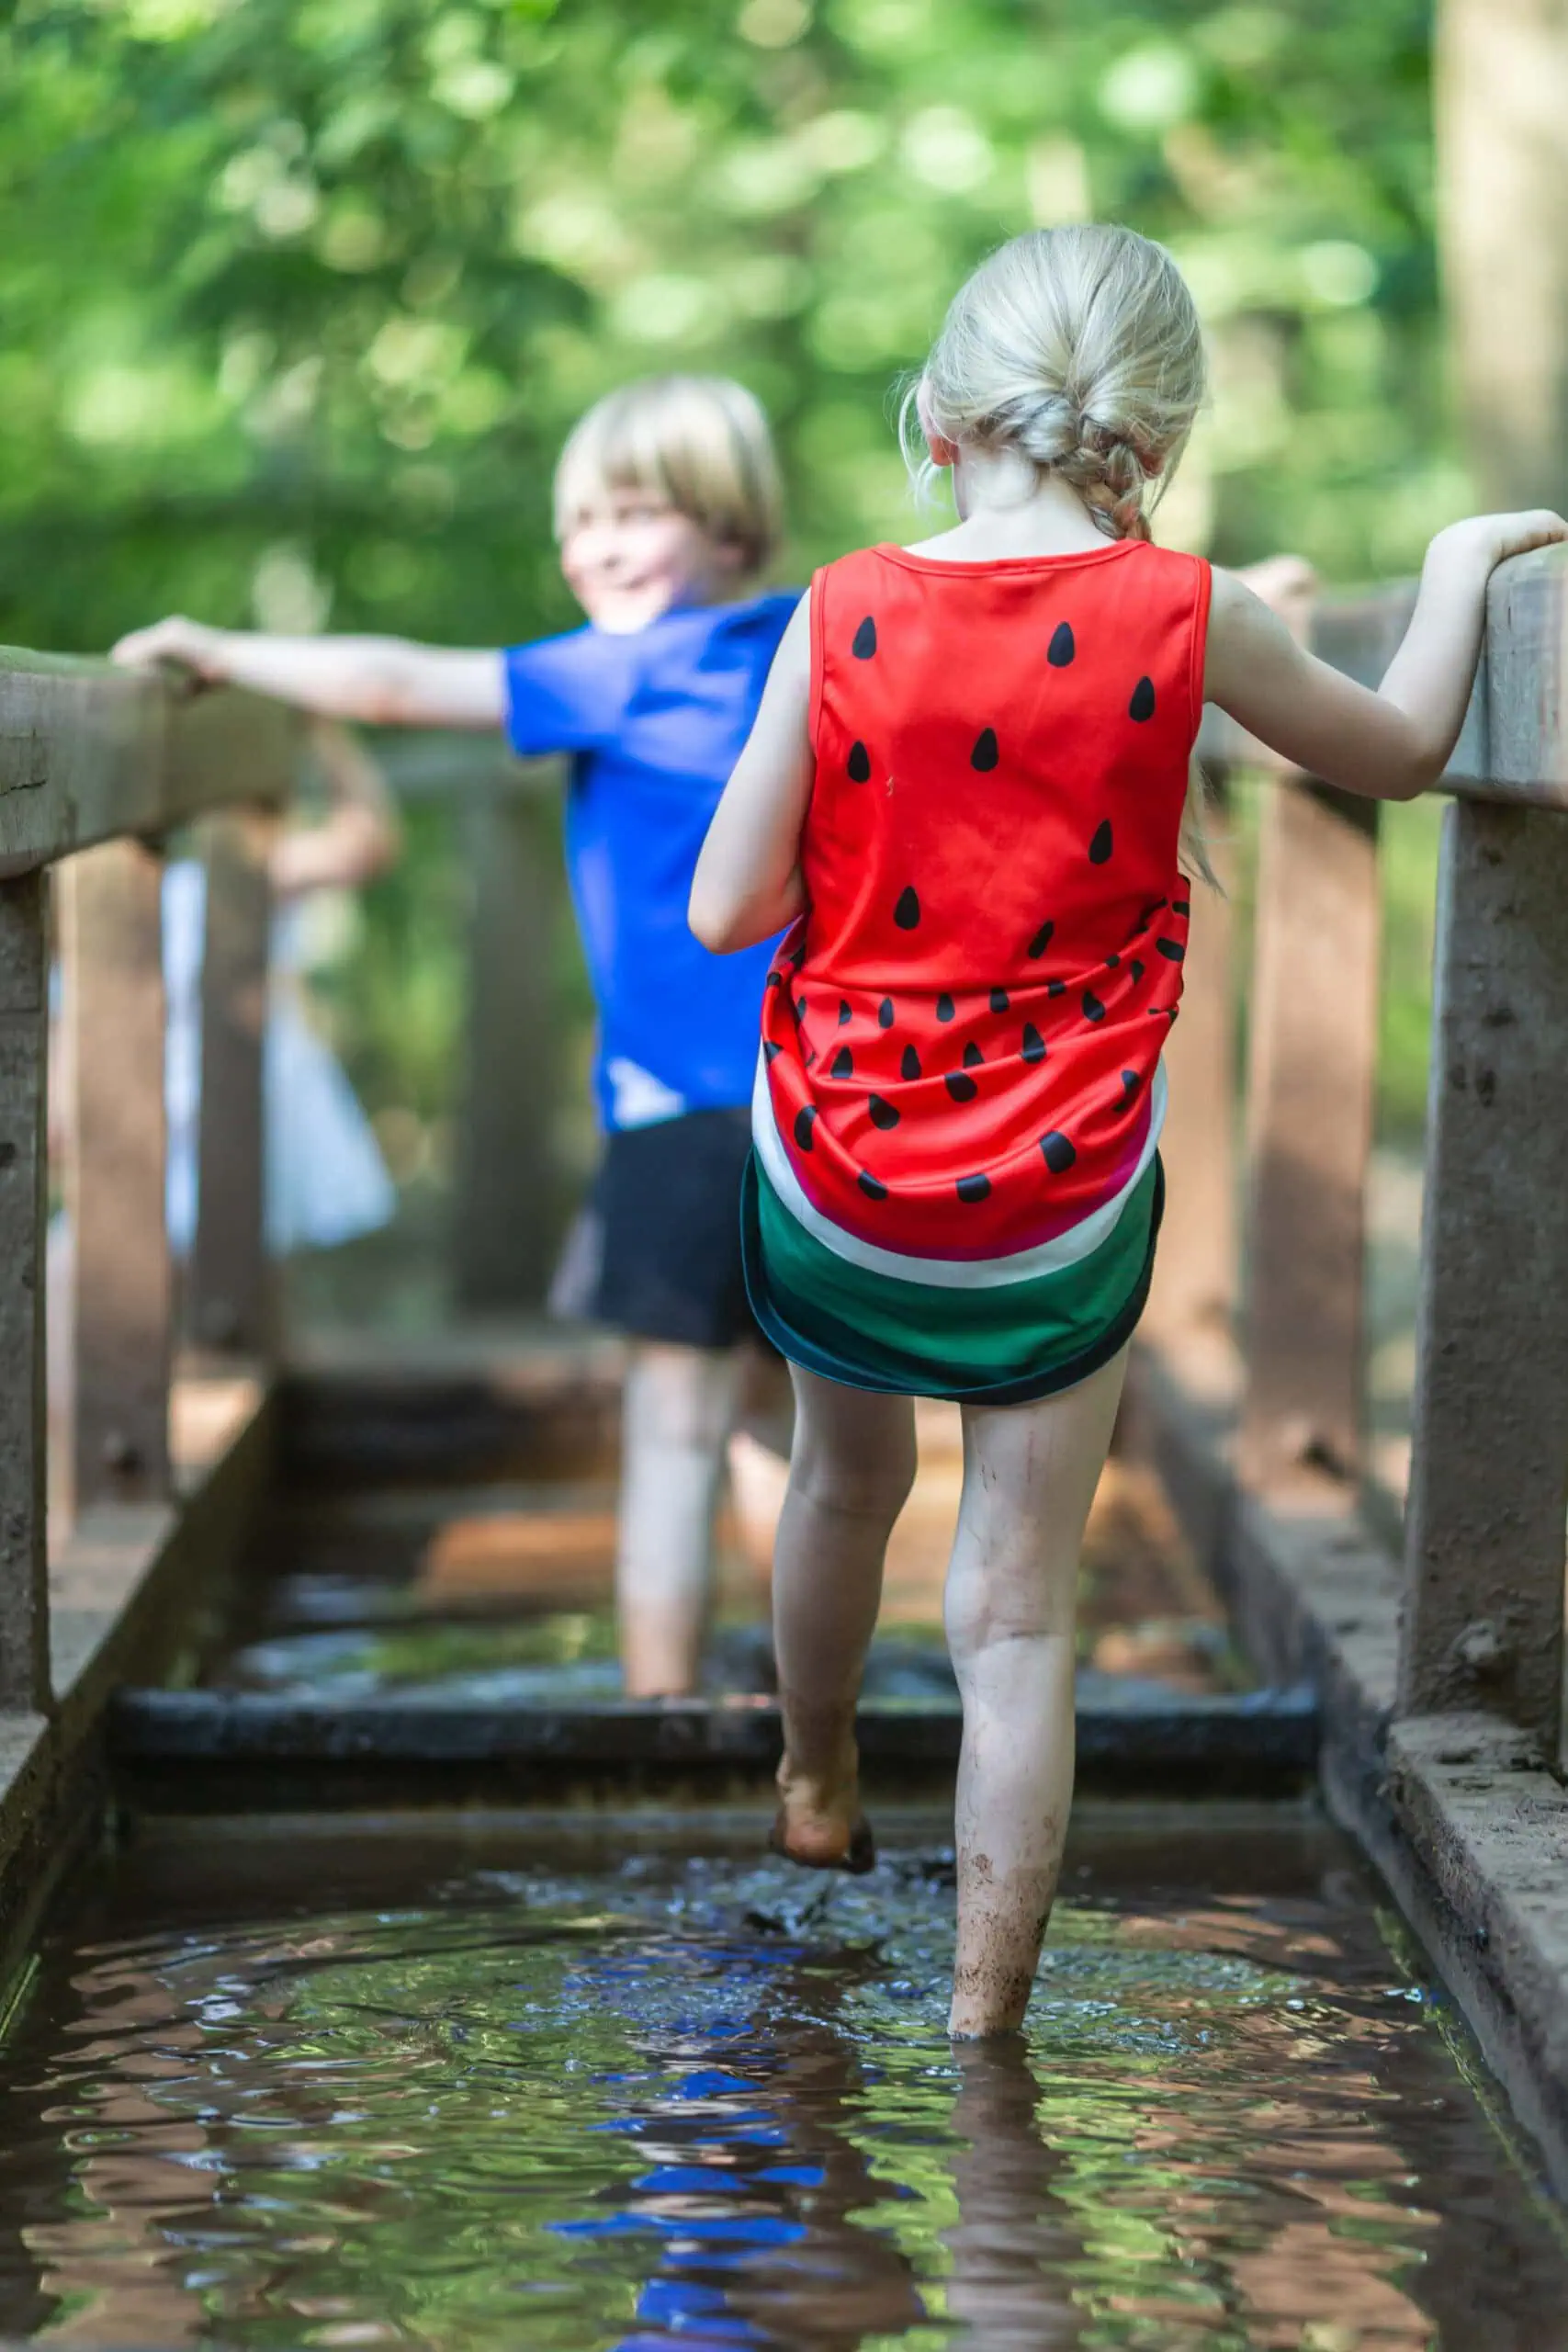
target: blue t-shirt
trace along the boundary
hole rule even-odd
[[[594,1086],[604,1124],[610,1131],[650,1125],[690,1110],[744,1106],[750,1099],[769,944],[727,956],[713,956],[690,933],[686,908],[697,858],[724,786],[750,732],[773,654],[798,599],[776,593],[736,605],[677,608],[635,634],[611,635],[592,627],[506,650],[507,741],[521,757],[570,753],[574,763],[565,832],[570,879],[600,1024]]]

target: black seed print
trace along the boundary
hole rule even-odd
[[[858,660],[870,660],[877,651],[877,634],[874,616],[866,616],[860,624],[852,641],[852,654]]]
[[[1107,969],[1115,969],[1119,967],[1121,963],[1121,957],[1119,953],[1113,952],[1105,958]]]
[[[1190,917],[1190,909],[1189,900],[1184,899],[1172,902],[1171,910],[1174,915],[1182,918]]]
[[[991,1012],[996,1014],[1005,1013],[1009,1008],[1009,998],[1006,989],[995,989],[990,992],[989,1002]]]
[[[858,740],[852,744],[847,762],[847,772],[851,780],[860,784],[869,780],[871,774],[871,763],[867,749],[863,742]]]
[[[1138,1092],[1141,1081],[1139,1073],[1130,1069],[1123,1069],[1121,1073],[1124,1105],[1130,1103]]]
[[[1035,934],[1025,951],[1029,958],[1036,958],[1043,955],[1051,944],[1055,929],[1054,921],[1047,921]]]
[[[1048,1168],[1055,1174],[1064,1173],[1074,1165],[1077,1157],[1075,1149],[1066,1136],[1059,1131],[1053,1131],[1042,1139],[1041,1148]]]
[[[783,976],[781,971],[777,969],[772,969],[767,973],[765,984],[768,988],[777,988],[781,986],[783,981]]]
[[[840,999],[838,1015],[838,1024],[840,1026],[848,1024],[852,1018],[852,1010],[848,1001]]]
[[[1155,915],[1166,906],[1168,901],[1162,898],[1147,904],[1141,910],[1134,930],[1134,936],[1147,929]]]
[[[919,925],[920,909],[918,895],[912,886],[907,886],[899,896],[894,910],[894,920],[897,926],[904,930],[912,930]]]
[[[938,997],[935,1007],[936,1016],[940,1022],[950,1023],[954,1017],[955,1010],[953,999],[951,995],[944,992]]]
[[[1021,1050],[1021,1057],[1026,1064],[1039,1064],[1046,1058],[1046,1046],[1042,1035],[1033,1023],[1026,1023],[1023,1030]]]
[[[766,1040],[763,1046],[763,1052],[766,1062],[770,1064],[776,1058],[782,1050],[782,1046],[773,1040]]]
[[[1048,662],[1053,667],[1063,668],[1071,664],[1075,657],[1076,648],[1073,632],[1069,624],[1064,620],[1057,627],[1051,639],[1047,653]]]
[[[1108,862],[1112,853],[1112,831],[1110,820],[1104,820],[1096,830],[1089,848],[1089,855],[1090,862],[1098,865]]]
[[[803,1053],[803,1068],[809,1069],[815,1065],[818,1057],[815,1049],[807,1046]]]
[[[877,1017],[879,1026],[886,1031],[892,1027],[895,1017],[895,1010],[890,998],[885,998],[879,1005]]]
[[[829,1076],[835,1079],[843,1079],[852,1075],[853,1062],[852,1052],[847,1046],[841,1046],[835,1056],[829,1069]]]
[[[808,1010],[807,1001],[803,995],[795,1001],[793,1010],[797,1023],[803,1021]]]
[[[920,1078],[921,1070],[919,1057],[913,1044],[905,1046],[900,1065],[901,1077],[907,1081],[912,1081]]]
[[[818,1115],[817,1107],[808,1104],[797,1114],[794,1127],[795,1140],[801,1150],[810,1152],[813,1148],[812,1130]]]
[[[1179,964],[1184,961],[1185,946],[1180,941],[1162,935],[1156,939],[1156,945],[1159,954],[1172,963]]]
[[[1155,689],[1151,679],[1145,675],[1138,681],[1129,705],[1129,715],[1135,722],[1145,722],[1154,716],[1156,706]]]
[[[1066,990],[1066,983],[1057,978],[1047,981],[1047,990],[1048,996],[1055,998],[1062,996]]]
[[[901,1114],[880,1095],[873,1094],[868,1099],[868,1111],[874,1125],[885,1133],[898,1125]]]
[[[1129,974],[1134,985],[1140,982],[1145,976],[1145,967],[1140,958],[1132,958],[1128,967]]]
[[[866,1197],[874,1201],[882,1201],[887,1198],[887,1188],[868,1171],[862,1170],[858,1175],[857,1180],[859,1188]]]
[[[790,951],[784,959],[793,968],[798,971],[803,966],[806,959],[806,951],[803,944]]]
[[[982,1173],[968,1176],[956,1181],[956,1192],[960,1200],[971,1204],[982,1202],[990,1195],[991,1186],[988,1178]]]
[[[972,1069],[981,1065],[984,1057],[981,1050],[976,1043],[972,1041],[964,1046],[962,1058],[964,1069]]]
[[[977,738],[971,753],[971,765],[976,771],[987,772],[994,770],[998,763],[999,752],[997,736],[993,729],[986,727]]]
[[[1098,1023],[1105,1017],[1106,1007],[1090,990],[1085,990],[1082,999],[1082,1009],[1085,1018],[1092,1023]]]
[[[952,1098],[957,1102],[966,1102],[975,1099],[978,1091],[977,1085],[972,1078],[957,1073],[948,1073],[944,1079],[944,1083]]]

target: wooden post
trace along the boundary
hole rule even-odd
[[[1408,1498],[1399,1704],[1408,1713],[1477,1707],[1497,1711],[1539,1736],[1555,1759],[1560,1724],[1568,1459],[1568,1210],[1562,1093],[1563,1038],[1568,1035],[1568,819],[1551,812],[1464,804],[1447,808],[1440,872],[1412,1464]]]
[[[170,1281],[165,1215],[164,1008],[161,947],[162,861],[129,841],[107,843],[66,861],[58,874],[64,1019],[71,1034],[64,1064],[71,1074],[66,1175],[73,1274],[74,1427],[69,1490],[76,1510],[101,1501],[158,1499],[167,1491]]]
[[[1179,1013],[1165,1053],[1170,1096],[1160,1149],[1168,1178],[1164,1224],[1145,1326],[1156,1341],[1177,1344],[1195,1334],[1229,1338],[1235,1295],[1236,1233],[1235,1127],[1236,1114],[1236,1027],[1233,977],[1235,919],[1231,898],[1193,880],[1191,931]],[[1209,848],[1216,874],[1228,893],[1233,869],[1222,804]]]
[[[190,1272],[189,1329],[199,1345],[252,1355],[266,1354],[274,1340],[274,1292],[265,1243],[265,1159],[264,1071],[270,903],[266,866],[271,826],[260,816],[224,816],[207,828],[207,894],[202,990],[201,1088],[197,1227]]]
[[[44,1712],[51,1703],[46,1521],[45,1260],[48,1032],[45,886],[41,870],[0,883],[0,1705],[6,1711]]]
[[[1375,804],[1280,778],[1266,800],[1258,865],[1248,1101],[1248,1188],[1246,1344],[1247,1388],[1240,1454],[1246,1474],[1265,1483],[1289,1479],[1305,1467],[1354,1478],[1359,1464],[1362,1391],[1363,1192],[1371,1136],[1376,1055],[1379,921]]]
[[[471,891],[471,945],[467,1090],[459,1134],[455,1241],[455,1287],[462,1305],[483,1311],[539,1305],[546,1294],[556,1239],[549,1128],[556,1100],[555,1008],[550,982],[550,892],[537,811],[518,796],[476,796],[464,819]]]

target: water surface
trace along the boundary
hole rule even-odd
[[[934,1822],[893,1821],[873,1878],[816,1880],[757,1857],[754,1820],[636,1818],[433,1836],[213,1824],[131,1848],[61,1916],[0,2056],[0,2333],[81,2346],[558,2347],[563,2352],[757,2346],[1234,2347],[1549,2352],[1568,2341],[1562,2228],[1443,2006],[1393,1958],[1373,1915],[1374,1889],[1341,1842],[1298,1813],[1214,1820],[1098,1808],[1083,1815],[1026,2040],[956,2053],[942,2030],[953,1918],[952,1865]]]

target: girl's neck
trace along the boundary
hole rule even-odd
[[[955,526],[915,546],[913,553],[967,561],[1065,554],[1105,548],[1107,541],[1085,503],[1071,487],[1013,451],[987,452],[960,446],[953,469],[959,520]]]

